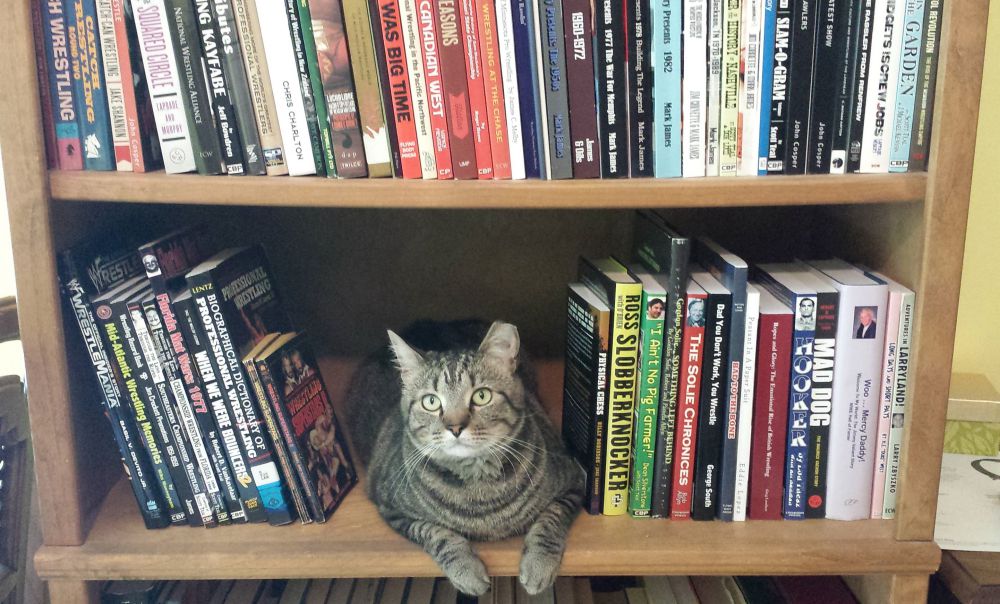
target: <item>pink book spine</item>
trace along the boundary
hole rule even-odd
[[[872,519],[881,519],[883,514],[884,494],[884,486],[887,474],[889,442],[891,423],[891,413],[894,391],[894,381],[898,342],[898,335],[902,297],[901,292],[890,292],[888,300],[888,312],[885,343],[882,366],[882,379],[880,383],[880,394],[877,439],[877,454],[874,467],[871,513]]]

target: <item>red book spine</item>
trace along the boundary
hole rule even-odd
[[[418,21],[424,60],[424,66],[436,166],[439,179],[450,179],[454,178],[448,128],[441,60],[439,36],[434,0],[417,0]]]
[[[57,142],[54,124],[48,75],[46,62],[45,45],[43,35],[41,8],[41,2],[31,2],[31,13],[36,59],[36,71],[42,117],[47,166],[50,170],[58,168]]]
[[[487,117],[492,154],[493,179],[510,179],[512,175],[507,137],[506,111],[502,83],[501,69],[497,43],[497,32],[494,0],[476,0],[476,14],[478,27],[483,77],[487,108]]]
[[[680,379],[676,415],[676,426],[673,480],[673,487],[671,493],[670,517],[679,520],[690,519],[695,467],[695,454],[697,439],[698,415],[701,386],[701,376],[705,329],[704,319],[690,324],[687,312],[685,313],[681,357]],[[703,292],[687,292],[685,309],[690,308],[693,301],[700,300],[703,309],[708,295]]]
[[[381,0],[378,5],[386,66],[388,72],[392,103],[392,115],[396,128],[403,178],[420,179],[422,175],[417,143],[417,134],[410,90],[398,0]]]
[[[757,358],[757,380],[755,389],[749,489],[748,518],[756,520],[776,520],[782,517],[784,476],[792,335],[792,314],[760,314],[759,324]]]
[[[147,171],[143,149],[142,133],[140,129],[140,125],[131,60],[129,52],[129,39],[126,22],[126,15],[124,5],[124,0],[112,0],[111,4],[115,30],[115,38],[118,50],[118,60],[120,75],[122,83],[126,116],[126,126],[128,134],[128,159],[131,163],[133,172],[143,172]]]
[[[477,20],[476,0],[460,0],[459,6],[464,48],[466,57],[467,81],[469,96],[472,132],[475,146],[478,175],[480,179],[492,179],[493,175],[492,153],[489,132],[488,114],[480,53],[479,36]]]
[[[437,23],[443,85],[452,163],[455,179],[478,179],[475,143],[473,139],[467,79],[466,60],[463,50],[459,0],[436,0],[434,4]]]

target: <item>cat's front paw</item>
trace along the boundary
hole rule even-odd
[[[561,561],[561,556],[528,549],[522,554],[519,578],[521,584],[530,595],[536,595],[554,584],[557,576]]]
[[[475,554],[470,552],[470,554],[459,558],[446,566],[442,565],[442,569],[448,578],[457,590],[467,595],[480,596],[489,591],[491,584],[485,565]]]

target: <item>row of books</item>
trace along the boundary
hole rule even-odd
[[[926,169],[943,3],[939,0],[821,0],[609,0],[598,4],[585,0],[41,0],[34,2],[41,89],[50,162],[62,169],[146,171],[163,165],[168,173],[303,175],[461,179],[676,177],[910,171]]]
[[[74,319],[93,370],[87,377],[95,380],[86,391],[100,398],[147,529],[179,524],[210,527],[243,522],[291,523],[296,517],[303,523],[324,522],[356,481],[356,474],[306,334],[294,331],[261,246],[216,251],[205,228],[183,228],[137,247],[128,235],[116,234],[66,250],[58,256],[60,283],[69,316]]]
[[[563,420],[564,438],[588,472],[587,510],[594,514],[709,520],[830,518],[844,520],[894,517],[908,388],[908,372],[915,294],[883,275],[834,259],[752,265],[709,239],[684,237],[655,213],[642,212],[637,216],[631,264],[612,259],[581,258],[577,282],[569,285]]]

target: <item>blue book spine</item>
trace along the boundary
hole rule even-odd
[[[814,329],[798,329],[802,327],[797,320],[793,332],[792,363],[791,368],[785,475],[785,498],[783,510],[785,519],[804,519],[805,515],[809,452],[809,421],[811,402],[811,369],[813,358]],[[802,296],[794,295],[792,308],[797,310],[800,300],[811,299],[815,304],[815,296]]]
[[[654,176],[658,178],[682,177],[681,112],[681,23],[683,14],[681,0],[653,0],[651,8],[652,67],[653,71],[653,126]]]
[[[541,128],[538,122],[541,108],[537,82],[537,74],[534,68],[537,58],[534,41],[533,0],[514,0],[512,6],[514,12],[513,19],[513,29],[515,54],[518,59],[516,64],[522,135],[525,164],[525,177],[530,178],[539,178],[542,172],[543,155],[540,136]]]
[[[77,107],[79,106],[74,94],[74,81],[71,67],[69,47],[69,17],[65,3],[60,0],[41,1],[43,34],[46,58],[46,70],[50,92],[52,119],[56,136],[58,166],[64,170],[82,170],[81,146]]]
[[[776,6],[777,0],[765,0],[764,7],[763,35],[761,40],[762,50],[762,59],[760,64],[762,73],[760,92],[760,121],[758,155],[758,175],[767,175],[767,160],[769,152],[770,134],[770,127],[774,62],[776,21]]]
[[[889,172],[908,172],[914,109],[918,80],[918,71],[922,50],[923,33],[925,10],[925,0],[906,0],[902,46],[897,82],[896,103],[891,143]]]
[[[102,62],[101,46],[97,28],[96,0],[72,0],[76,51],[75,59],[72,64],[80,128],[84,168],[88,170],[115,170],[114,152]]]

